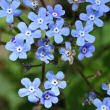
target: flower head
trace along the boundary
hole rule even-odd
[[[56,24],[52,23],[49,28],[50,28],[50,30],[46,32],[47,37],[53,37],[54,35],[54,41],[58,44],[63,42],[63,36],[68,36],[69,34],[69,28],[67,27],[63,27],[64,23],[64,20],[62,19],[57,19],[56,22]]]
[[[84,56],[88,58],[94,55],[91,54],[95,51],[95,47],[89,43],[85,43],[85,45],[81,47],[80,46],[80,50],[79,48],[80,52],[78,56],[79,61],[80,60],[83,60]]]
[[[1,6],[2,10],[0,10],[0,18],[5,17],[6,17],[6,22],[9,23],[13,23],[14,19],[13,16],[19,16],[23,13],[21,12],[23,11],[15,9],[18,8],[20,4],[20,1],[18,0],[13,0],[11,4],[8,4],[8,2],[4,0],[1,0]]]
[[[77,37],[76,45],[77,44],[79,46],[83,46],[85,44],[85,40],[86,41],[90,43],[93,43],[95,41],[95,37],[94,36],[89,34],[89,31],[90,33],[93,29],[93,26],[92,26],[88,24],[87,23],[85,27],[83,27],[82,22],[78,20],[78,21],[75,22],[76,30],[73,29],[71,32],[71,33],[73,37]]]
[[[75,50],[72,50],[71,43],[69,42],[65,42],[65,44],[66,48],[62,47],[60,48],[59,53],[62,54],[61,59],[64,61],[69,61],[70,64],[73,64],[73,59],[74,61],[73,55],[74,57],[76,53]]]
[[[52,91],[48,90],[49,91],[45,91],[42,96],[41,99],[41,104],[45,104],[43,105],[47,108],[51,108],[52,107],[52,103],[56,104],[57,102],[58,104],[58,99]]]
[[[48,24],[52,22],[52,17],[48,16],[47,17],[47,12],[45,8],[41,7],[38,12],[38,14],[37,16],[34,12],[30,12],[28,15],[28,17],[32,22],[30,25],[30,29],[33,30],[35,30],[39,28],[42,30],[48,29],[47,23]]]
[[[49,16],[50,15],[54,18],[59,18],[65,14],[65,12],[66,11],[62,10],[62,6],[59,4],[55,5],[54,9],[53,10],[52,6],[48,5],[47,8]]]
[[[21,81],[21,84],[25,86],[25,88],[23,88],[19,89],[18,93],[20,97],[23,97],[28,96],[28,101],[34,103],[38,102],[42,96],[42,91],[38,88],[40,85],[40,79],[39,78],[35,78],[33,82],[29,81],[31,80],[27,78],[23,78]]]
[[[27,26],[24,22],[20,22],[18,25],[18,29],[22,32],[16,36],[19,37],[27,41],[26,42],[26,43],[31,44],[35,43],[34,42],[34,38],[40,38],[42,35],[40,30],[36,30],[34,31],[30,29],[30,25],[28,28]]]
[[[53,55],[46,47],[42,46],[40,47],[39,47],[36,53],[36,58],[42,60],[40,61],[44,61],[47,65],[49,63],[49,59],[50,61],[54,59],[54,56]]]
[[[66,88],[66,81],[61,81],[64,79],[64,75],[62,71],[60,71],[55,75],[54,76],[53,71],[48,71],[46,75],[46,78],[49,80],[45,82],[44,85],[45,89],[50,89],[51,87],[51,91],[53,91],[56,96],[60,95],[60,93],[59,88],[63,89]]]
[[[16,42],[11,42],[13,41],[8,42],[5,47],[7,50],[12,51],[11,55],[9,57],[10,60],[14,61],[18,59],[18,58],[21,59],[27,59],[26,51],[27,52],[28,50],[29,52],[31,48],[29,44],[25,43],[24,44],[24,40],[20,38],[16,37],[18,38],[15,37]]]

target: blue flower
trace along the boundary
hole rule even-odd
[[[52,6],[48,5],[47,7],[48,11],[49,16],[50,15],[54,18],[61,18],[61,16],[62,16],[66,13],[64,12],[66,11],[62,10],[62,6],[59,4],[55,5],[54,9],[53,10]]]
[[[95,51],[95,47],[89,43],[85,43],[85,45],[81,47],[80,46],[80,50],[79,48],[80,52],[78,56],[79,61],[80,60],[83,60],[84,56],[88,58],[94,56],[91,54]]]
[[[87,14],[83,13],[80,14],[80,19],[84,21],[87,21],[88,26],[89,25],[93,25],[94,24],[99,27],[102,27],[104,23],[103,22],[101,19],[98,18],[102,16],[103,15],[98,12],[100,11],[94,11],[90,6],[88,7],[87,8]]]
[[[58,99],[52,91],[48,90],[49,91],[45,91],[42,96],[41,100],[41,104],[44,104],[45,108],[51,108],[52,107],[52,103],[56,104],[57,102],[58,104]]]
[[[92,26],[88,24],[85,24],[87,25],[83,28],[82,22],[78,20],[78,21],[75,22],[75,25],[77,30],[72,30],[71,33],[73,37],[77,37],[76,45],[77,44],[79,46],[83,46],[85,43],[85,41],[89,41],[87,42],[92,43],[95,41],[95,37],[94,36],[89,34],[89,31],[90,33],[93,29],[93,26]]]
[[[103,82],[102,87],[102,89],[105,90],[107,90],[107,94],[110,95],[110,83],[104,84]]]
[[[34,103],[38,102],[42,96],[42,91],[38,88],[40,85],[40,79],[39,78],[35,78],[33,82],[31,82],[28,78],[24,78],[21,80],[21,84],[25,86],[25,88],[23,88],[19,89],[18,93],[20,97],[23,97],[28,96],[28,101]]]
[[[51,91],[53,91],[56,96],[60,95],[60,93],[59,88],[63,89],[66,88],[66,81],[61,81],[64,79],[64,75],[62,71],[60,71],[55,75],[54,76],[53,71],[48,71],[46,75],[46,78],[49,80],[44,83],[44,88],[46,89],[50,89],[51,87]]]
[[[24,22],[20,22],[18,25],[18,29],[22,32],[15,37],[19,37],[27,41],[26,42],[26,43],[33,44],[34,42],[34,38],[40,38],[42,35],[40,30],[31,31],[33,30],[30,29],[30,25],[28,28],[27,26]]]
[[[73,55],[74,57],[76,53],[75,50],[72,50],[71,43],[69,42],[65,42],[66,49],[63,47],[60,48],[59,53],[62,54],[61,59],[64,61],[69,61],[70,64],[73,64],[73,59],[74,61]]]
[[[39,47],[36,53],[36,58],[39,59],[47,64],[49,63],[49,59],[50,61],[54,59],[54,57],[52,53],[46,48],[44,46],[40,46],[42,47]]]
[[[42,30],[48,29],[47,23],[48,25],[51,21],[52,23],[52,17],[48,16],[47,17],[47,12],[45,8],[41,7],[38,12],[38,14],[37,16],[34,12],[30,12],[28,15],[28,17],[32,22],[30,25],[30,29],[35,30],[39,28]]]
[[[34,9],[39,5],[38,0],[24,0],[22,1],[24,5],[31,7],[33,9]]]
[[[79,3],[82,3],[86,1],[84,0],[68,0],[69,3],[72,4],[72,10],[76,11],[77,9],[78,11]]]
[[[47,37],[53,37],[54,35],[54,41],[58,44],[63,42],[63,38],[62,35],[67,36],[68,36],[70,32],[68,27],[63,27],[64,23],[64,20],[62,19],[58,19],[57,21],[56,19],[56,24],[52,23],[52,25],[51,23],[49,27],[50,29],[50,30],[46,32]]]
[[[104,5],[109,2],[110,2],[110,0],[86,0],[86,2],[90,2],[92,4],[87,6],[91,6],[93,10],[100,11],[98,12],[102,14],[108,12],[110,10],[108,6]]]
[[[93,101],[94,106],[98,107],[97,108],[96,110],[110,110],[110,98],[106,97],[108,98],[104,98],[103,102],[99,101],[101,100],[97,98]]]
[[[0,10],[0,18],[5,17],[6,17],[6,22],[9,23],[13,23],[14,19],[13,16],[19,16],[23,13],[21,12],[23,11],[15,9],[18,8],[20,4],[20,1],[18,0],[13,0],[11,4],[9,6],[8,2],[4,1],[6,0],[1,0],[1,8],[4,10]]]
[[[30,45],[26,43],[24,45],[24,40],[20,38],[15,38],[16,40],[16,42],[11,42],[11,41],[6,44],[5,48],[10,51],[12,51],[11,55],[9,57],[10,60],[14,61],[18,59],[18,58],[21,59],[27,59],[27,57],[26,52],[30,50],[31,49]]]
[[[43,46],[49,50],[51,52],[53,52],[54,48],[53,44],[49,42],[51,41],[50,40],[45,38],[42,39],[37,42],[39,43],[37,43],[39,47]]]

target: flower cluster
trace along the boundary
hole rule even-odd
[[[63,81],[64,77],[64,75],[62,71],[60,71],[55,75],[54,76],[53,71],[48,71],[46,75],[46,78],[49,80],[45,81],[44,86],[44,88],[47,90],[44,92],[43,93],[41,89],[39,89],[40,83],[41,83],[39,78],[35,78],[33,82],[29,81],[31,80],[27,78],[23,78],[21,81],[21,84],[25,86],[25,88],[21,88],[18,92],[19,96],[22,97],[28,96],[28,101],[32,103],[34,103],[38,102],[42,104],[47,108],[48,108],[52,107],[52,103],[56,104],[57,102],[58,104],[58,97],[56,97],[60,95],[60,93],[59,88],[63,89],[66,88],[66,81]]]

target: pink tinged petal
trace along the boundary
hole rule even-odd
[[[89,43],[93,43],[95,41],[95,37],[93,35],[87,34],[85,36],[85,40],[89,42]]]
[[[31,21],[36,21],[38,17],[37,16],[34,12],[29,12],[28,17]]]
[[[57,104],[58,102],[58,98],[56,97],[51,97],[52,103]]]
[[[70,31],[68,27],[65,27],[61,29],[61,31],[62,35],[67,36],[69,35]]]
[[[29,78],[23,78],[21,81],[22,86],[23,85],[27,88],[29,88],[31,86],[31,82]]]
[[[22,11],[20,10],[15,10],[14,12],[14,16],[20,16],[22,13]]]
[[[19,89],[18,93],[20,97],[24,97],[29,95],[29,93],[28,89],[24,88],[20,89]]]
[[[57,86],[53,86],[51,90],[56,96],[60,95],[60,92],[58,87]]]
[[[19,0],[16,0],[12,1],[12,2],[10,6],[11,8],[15,9],[19,7],[20,5],[20,1]]]
[[[51,82],[50,81],[46,81],[44,84],[44,88],[47,89],[51,88],[52,86]]]
[[[56,74],[56,78],[59,80],[60,80],[64,79],[64,75],[62,71],[60,71]]]
[[[80,38],[77,38],[76,44],[79,46],[84,46],[85,42],[83,37],[78,37]]]
[[[45,100],[44,105],[46,108],[51,108],[52,107],[52,103],[51,100]]]
[[[21,52],[19,55],[19,59],[27,59],[27,54],[25,52]]]
[[[6,49],[12,51],[16,50],[15,49],[15,44],[12,42],[8,42],[5,46]]]
[[[84,59],[84,54],[80,53],[79,52],[78,58],[80,61]]]
[[[93,56],[94,55],[90,52],[88,52],[84,55],[88,58],[89,58]]]
[[[93,103],[97,108],[101,106],[102,104],[102,103],[97,97],[93,102]]]
[[[62,43],[63,41],[63,37],[60,35],[55,35],[54,38],[55,42],[58,44]]]
[[[75,23],[76,29],[79,30],[83,30],[83,25],[81,21],[79,20],[78,19]]]
[[[4,10],[0,10],[0,18],[5,17],[7,15],[5,11]]]
[[[33,95],[29,95],[28,97],[28,101],[34,103],[38,102],[38,98],[37,97]]]
[[[35,31],[32,35],[33,35],[33,38],[40,38],[42,35],[40,30]]]
[[[39,78],[35,78],[33,82],[34,83],[32,83],[35,88],[38,88],[40,84],[40,79]]]
[[[58,87],[62,89],[66,88],[67,84],[66,81],[61,81],[58,85]]]
[[[26,29],[27,31],[27,26],[24,22],[20,22],[17,27],[18,27],[19,30],[23,33],[25,33]]]
[[[14,19],[12,14],[7,14],[6,18],[6,22],[9,23],[13,23]]]
[[[10,60],[15,61],[18,59],[18,53],[14,52],[12,52],[9,57]]]

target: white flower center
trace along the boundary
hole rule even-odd
[[[84,37],[85,36],[85,32],[84,31],[80,31],[79,34],[80,36]]]
[[[42,59],[45,55],[45,53],[43,51],[40,53],[40,57],[42,57]]]
[[[87,52],[87,48],[85,46],[82,50],[83,53],[85,54]]]
[[[104,105],[102,105],[101,108],[101,110],[107,110],[107,107]]]
[[[45,99],[49,99],[50,97],[49,93],[48,95],[47,93],[45,96]]]
[[[26,31],[25,35],[29,37],[29,35],[30,37],[32,33],[30,32],[32,31]]]
[[[37,19],[39,24],[42,24],[44,22],[42,18],[38,18],[40,19]]]
[[[101,1],[99,0],[95,0],[96,5],[100,5],[101,3]]]
[[[34,92],[35,90],[33,86],[29,87],[29,92]]]
[[[51,14],[55,17],[57,17],[59,15],[55,12],[54,12]]]
[[[16,48],[17,52],[20,52],[18,53],[22,52],[22,47],[20,46]]]
[[[34,0],[36,1],[32,1],[32,6],[35,7],[38,5],[38,1]]]
[[[12,12],[13,12],[11,8],[8,8],[7,11],[8,14],[12,14]]]
[[[95,18],[95,16],[94,15],[90,15],[89,18],[90,20],[94,20]]]
[[[54,85],[57,85],[58,84],[58,80],[57,79],[53,79],[51,83]]]
[[[71,55],[71,50],[69,50],[67,49],[65,53],[67,57],[71,56],[72,54]]]
[[[54,28],[54,32],[57,33],[59,32],[59,30],[56,26],[56,28]]]

